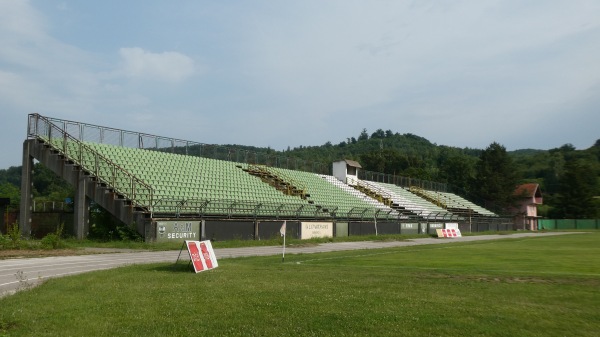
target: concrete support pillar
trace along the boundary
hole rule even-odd
[[[25,141],[23,145],[22,167],[21,190],[19,225],[23,236],[28,237],[31,235],[32,202],[33,194],[32,196],[33,182],[32,176],[33,174],[33,158],[30,153],[30,149],[27,141]]]
[[[75,194],[74,209],[74,233],[77,239],[83,239],[87,236],[89,229],[89,217],[90,201],[86,194],[86,183],[84,174],[80,171],[78,174]]]
[[[151,243],[149,242],[154,242],[156,241],[157,233],[157,226],[156,222],[149,218],[145,218],[143,219],[144,229],[144,237],[146,242]]]

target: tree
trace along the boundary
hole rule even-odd
[[[4,169],[0,169],[0,183],[8,183],[12,184],[16,186],[20,186],[21,184],[21,166],[16,167],[12,166],[7,169],[3,170]]]
[[[0,183],[0,197],[5,198],[10,198],[10,209],[15,210],[19,209],[20,197],[20,192],[19,188],[12,184],[8,183],[4,182],[6,183]]]
[[[381,139],[385,138],[385,132],[381,129],[377,129],[371,136],[371,138],[376,138]]]
[[[551,215],[558,218],[568,218],[572,219],[585,218],[594,218],[600,215],[594,201],[595,190],[597,185],[597,173],[594,166],[590,162],[583,159],[568,160],[565,164],[565,170],[559,181],[559,191],[554,209]]]
[[[407,162],[398,151],[386,148],[386,149],[365,153],[360,156],[361,162],[364,170],[390,174],[398,173],[408,167]]]
[[[364,127],[358,138],[358,141],[364,140],[368,140],[369,139],[369,135],[368,135],[366,127],[365,129]]]
[[[566,153],[576,151],[576,150],[575,146],[569,143],[568,143],[566,144],[565,144],[558,149],[559,150]]]
[[[468,192],[470,187],[471,187],[474,174],[475,163],[472,157],[456,153],[452,153],[439,164],[439,170],[438,179],[462,190]]]
[[[494,205],[501,210],[508,210],[513,204],[515,200],[513,194],[517,184],[517,179],[515,167],[512,160],[507,153],[505,147],[495,142],[494,142],[482,152],[476,165],[475,170],[475,177],[472,189],[475,195],[486,203],[490,208]]]
[[[67,197],[72,197],[74,194],[74,188],[65,181],[59,177],[50,170],[39,163],[34,164],[33,182],[34,190],[34,194],[37,199],[43,200],[56,201],[63,200]]]

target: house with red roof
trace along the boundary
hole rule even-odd
[[[543,202],[542,194],[539,185],[535,183],[528,183],[517,186],[513,195],[517,198],[517,205],[515,209],[516,213],[515,218],[515,224],[517,229],[537,230],[538,224],[537,205],[541,205]]]

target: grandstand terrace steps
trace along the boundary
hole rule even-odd
[[[477,215],[488,216],[497,216],[496,214],[463,198],[455,194],[448,192],[443,192],[427,190],[418,188],[418,189],[411,188],[411,190],[435,203],[442,204],[444,207],[453,212],[460,213],[472,212]]]
[[[88,144],[98,151],[110,157],[116,164],[133,173],[156,189],[156,199],[182,199],[193,200],[197,199],[218,200],[228,200],[232,204],[236,202],[285,204],[285,203],[301,205],[307,202],[298,198],[282,194],[263,183],[257,178],[249,175],[240,169],[237,163],[223,161],[198,157],[187,156],[162,152],[130,148],[120,148],[116,151],[113,146],[102,144]],[[143,163],[148,169],[142,169],[139,163]]]
[[[372,206],[385,212],[389,212],[390,214],[395,216],[399,215],[398,212],[389,207],[381,202],[370,197],[364,193],[354,188],[332,176],[324,175],[317,175],[337,187],[354,196],[364,201]]]
[[[157,199],[164,201],[163,211],[173,211],[178,200],[221,199],[224,203],[227,199],[232,202],[272,204],[273,208],[301,208],[307,205],[315,207],[305,207],[316,212],[326,210],[342,216],[372,218],[380,207],[351,195],[324,181],[313,173],[270,168],[269,171],[285,177],[292,177],[294,181],[300,182],[301,188],[307,200],[303,200],[296,195],[286,195],[266,184],[258,177],[245,173],[239,163],[132,148],[120,148],[116,150],[114,146],[102,144],[88,144],[99,152],[111,158],[117,164],[135,175],[155,188]],[[314,191],[312,199],[308,191]],[[245,207],[245,211],[251,208]]]
[[[330,176],[278,168],[264,168],[264,176],[248,174],[250,166],[246,164],[158,151],[124,147],[95,143],[84,144],[106,157],[122,168],[153,188],[155,199],[163,201],[168,200],[207,200],[229,202],[272,204],[289,204],[297,206],[310,205],[322,210],[334,211],[337,216],[354,216],[362,218],[372,218],[379,215],[397,217],[403,208],[419,216],[439,218],[448,212],[401,188],[394,185],[360,181],[382,194],[389,193],[394,194],[393,202],[399,208],[399,212]],[[69,152],[79,154],[76,142],[68,143]],[[265,176],[273,181],[265,184]],[[111,171],[107,166],[100,169]],[[288,193],[282,193],[282,189],[287,189]]]
[[[250,174],[260,178],[263,182],[267,183],[283,193],[287,195],[296,196],[300,197],[302,199],[306,200],[309,196],[306,192],[306,188],[303,183],[296,180],[288,176],[282,171],[275,171],[268,167],[263,165],[247,165],[249,166],[243,170]]]
[[[306,198],[313,201],[315,205],[328,209],[334,209],[337,216],[354,216],[364,218],[371,219],[378,215],[383,215],[372,205],[326,181],[319,175],[309,172],[297,171],[280,168],[270,168],[276,172],[281,172],[286,175],[292,177],[294,180],[302,182],[306,187],[306,192],[310,196]]]
[[[374,188],[379,188],[384,190],[391,195],[393,202],[398,207],[409,211],[415,214],[428,219],[442,219],[450,217],[451,213],[436,205],[420,197],[401,187],[391,184],[366,181],[361,181],[366,184],[374,186]]]
[[[452,201],[456,207],[453,208],[471,210],[479,214],[484,216],[488,216],[497,217],[497,214],[487,209],[465,199],[455,194],[448,192],[438,192],[443,196]]]

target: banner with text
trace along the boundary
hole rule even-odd
[[[200,233],[201,221],[157,221],[156,226],[157,231],[156,240],[158,242],[172,241],[191,240],[198,240],[200,237]]]
[[[306,239],[322,237],[333,237],[333,222],[301,222],[300,235],[300,239]]]

